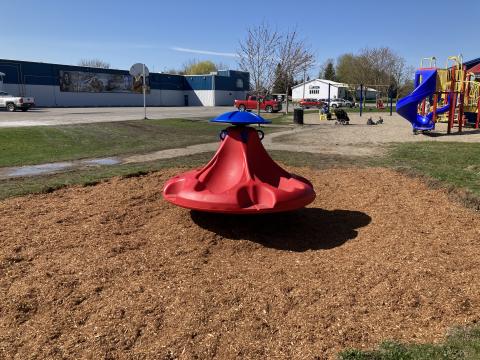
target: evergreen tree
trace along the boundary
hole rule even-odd
[[[275,81],[274,83],[272,92],[276,94],[284,94],[286,89],[287,85],[286,77],[282,71],[281,66],[282,65],[278,64],[275,71]],[[290,77],[288,80],[288,92],[290,96],[291,94],[291,87],[295,85],[294,84],[293,78]]]
[[[332,62],[330,62],[326,65],[325,70],[323,76],[326,80],[336,81],[336,77],[335,70],[334,66]]]
[[[285,92],[285,85],[284,76],[282,73],[280,64],[277,64],[277,66],[275,72],[275,79],[273,87],[273,93],[280,94]]]

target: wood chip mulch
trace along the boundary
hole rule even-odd
[[[302,168],[293,170],[314,182],[318,197],[309,208],[294,213],[253,217],[232,217],[191,212],[166,203],[160,195],[163,182],[179,170],[172,169],[136,178],[116,179],[90,187],[71,187],[47,194],[15,198],[0,202],[0,358],[33,359],[177,359],[267,359],[330,359],[345,347],[372,348],[385,339],[413,342],[440,341],[451,327],[480,321],[480,214],[451,201],[445,192],[427,187],[422,182],[385,169],[332,169],[317,171]]]

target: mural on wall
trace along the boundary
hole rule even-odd
[[[69,71],[59,70],[60,88],[61,92],[70,92],[117,93],[142,93],[142,77],[134,78],[130,75],[86,72],[78,71]],[[149,93],[150,89],[147,76],[146,87],[146,92]]]

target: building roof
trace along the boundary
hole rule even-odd
[[[467,68],[468,69],[469,69],[479,64],[480,64],[480,58],[476,58],[471,60],[470,60],[463,63]]]
[[[5,84],[39,85],[60,86],[60,72],[78,72],[113,75],[130,76],[129,71],[117,69],[107,69],[48,63],[4,59],[0,59],[0,72],[5,73],[2,77]],[[217,75],[179,75],[150,72],[149,81],[150,89],[169,90],[213,90],[236,91],[248,91],[249,87],[249,73],[235,70],[220,70]]]
[[[374,89],[375,88],[363,87],[363,90],[371,92],[378,92],[378,90]],[[359,91],[361,90],[361,86],[359,86],[355,89]]]
[[[321,79],[317,78],[305,82],[305,85],[310,83],[316,81],[322,82],[330,85],[336,87],[348,87],[348,85],[346,84],[341,83],[325,79]],[[295,88],[299,87],[304,85],[304,83],[302,83],[292,87],[292,89]]]
[[[480,63],[478,64],[473,66],[468,69],[469,72],[473,72],[475,74],[479,74],[480,72]]]

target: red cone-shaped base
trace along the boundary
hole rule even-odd
[[[163,194],[166,200],[176,205],[186,208],[209,212],[228,213],[256,213],[289,211],[303,207],[313,201],[316,196],[311,183],[304,178],[288,173],[276,164],[270,157],[262,145],[256,130],[251,127],[234,126],[227,129],[227,135],[213,158],[205,167],[178,175],[168,180],[164,187]]]

